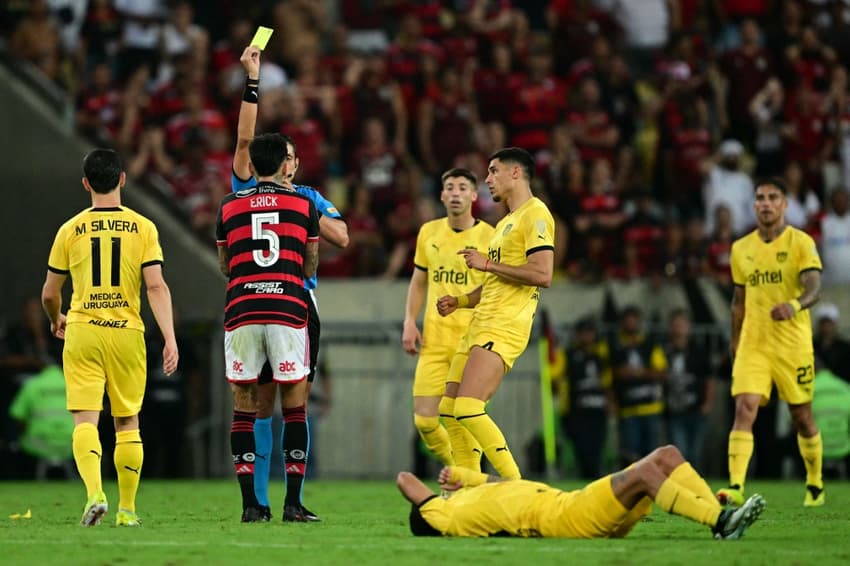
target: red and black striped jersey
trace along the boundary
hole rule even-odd
[[[279,324],[299,328],[307,325],[308,311],[303,269],[307,243],[317,241],[319,234],[319,215],[311,199],[274,183],[260,182],[257,186],[227,195],[221,202],[216,225],[217,246],[226,246],[229,253],[229,280],[227,291],[224,324],[226,331],[248,324]]]

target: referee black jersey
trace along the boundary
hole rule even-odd
[[[224,323],[225,330],[232,330],[246,324],[279,324],[299,328],[307,325],[309,297],[304,287],[304,265],[307,242],[317,242],[319,234],[319,217],[315,206],[310,199],[274,183],[261,182],[257,186],[224,196],[221,203],[216,224],[217,245],[228,248],[230,277],[227,289]]]

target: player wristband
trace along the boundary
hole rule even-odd
[[[787,302],[794,308],[795,312],[795,313],[801,311],[802,307],[800,301],[796,299],[793,299]]]
[[[242,99],[244,102],[258,104],[259,84],[259,79],[253,79],[249,77],[246,77],[246,81]]]
[[[469,298],[467,294],[464,294],[457,297],[457,308],[467,308],[470,302]]]
[[[486,272],[488,271],[489,263],[490,263],[489,259],[487,259],[484,266],[483,271]]]

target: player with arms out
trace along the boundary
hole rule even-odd
[[[715,539],[739,539],[763,511],[766,501],[759,495],[754,495],[738,509],[721,509],[710,488],[674,446],[665,446],[656,450],[624,470],[598,479],[580,490],[565,492],[542,483],[523,480],[507,480],[460,467],[447,467],[440,472],[439,481],[445,493],[459,490],[445,498],[436,495],[414,475],[402,471],[397,478],[397,485],[404,496],[412,505],[409,521],[411,532],[418,536],[442,536],[476,537],[497,536],[567,538],[623,538],[650,512],[653,502],[664,511],[709,526]]]
[[[281,134],[267,134],[254,138],[249,147],[252,172],[259,180],[258,185],[226,196],[220,206],[216,229],[220,269],[229,278],[224,320],[226,369],[234,393],[234,415],[231,432],[231,445],[234,463],[243,498],[243,523],[260,520],[260,511],[254,493],[254,417],[257,406],[257,378],[267,361],[273,371],[273,387],[280,386],[282,410],[302,407],[306,401],[309,357],[307,331],[309,297],[302,280],[314,275],[318,264],[318,214],[311,200],[284,186],[283,181],[291,172],[293,161],[288,156],[286,139]],[[307,450],[305,433],[302,450]]]
[[[446,380],[457,345],[468,327],[473,311],[461,310],[443,318],[432,308],[425,310],[422,335],[415,322],[425,304],[435,305],[440,296],[462,294],[476,288],[483,282],[484,272],[467,268],[463,257],[458,255],[458,250],[485,250],[493,234],[493,226],[472,217],[472,204],[477,198],[477,177],[468,169],[454,168],[443,173],[440,197],[448,216],[425,223],[420,229],[417,238],[414,267],[407,294],[402,339],[403,350],[412,355],[419,354],[413,386],[415,426],[426,446],[445,466],[457,463],[451,446],[459,444],[467,448],[456,452],[461,456],[475,456],[474,460],[457,462],[461,466],[475,468],[481,455],[469,432],[453,416],[454,399],[445,396]],[[440,423],[442,417],[445,428]]]
[[[728,444],[729,487],[718,491],[717,496],[721,503],[741,504],[744,497],[744,483],[753,448],[752,428],[760,406],[768,402],[774,383],[781,399],[788,403],[806,473],[805,506],[819,506],[825,502],[822,478],[822,440],[811,410],[814,380],[814,360],[810,308],[820,297],[822,264],[814,241],[808,234],[785,223],[786,187],[780,179],[768,179],[756,183],[754,205],[757,221],[757,229],[733,243],[730,259],[734,289],[732,304],[731,353],[733,361],[731,393],[735,400],[735,417]]]
[[[283,517],[285,521],[312,522],[319,521],[319,517],[302,504],[302,489],[310,445],[305,403],[304,407],[294,407],[284,410],[285,433],[283,439],[284,466],[286,470],[286,504]],[[255,134],[259,97],[260,48],[250,45],[244,50],[240,60],[246,72],[246,83],[238,119],[236,147],[233,160],[232,189],[236,191],[255,186],[257,182],[249,168],[250,158],[248,148]],[[254,488],[260,512],[259,519],[266,522],[271,519],[268,495],[268,488],[273,437],[272,426],[276,388],[272,380],[270,367],[266,364],[260,373],[257,390],[257,409],[254,424],[254,437],[256,457],[253,473]],[[295,144],[285,135],[287,142],[287,160],[291,162],[287,176],[281,179],[281,184],[310,199],[318,210],[320,235],[335,247],[346,248],[349,243],[347,226],[336,207],[313,188],[292,183],[299,165]],[[320,344],[320,323],[314,291],[317,285],[316,274],[304,280],[308,293],[308,343],[310,362],[307,388],[308,396],[315,378]]]
[[[505,201],[509,212],[496,226],[486,255],[470,248],[458,251],[470,269],[484,272],[484,283],[467,294],[440,297],[437,304],[439,314],[447,316],[459,308],[474,308],[470,325],[453,358],[446,388],[446,396],[454,399],[453,414],[483,448],[484,453],[502,478],[515,479],[520,477],[520,471],[508,448],[504,435],[485,411],[485,404],[497,390],[505,374],[526,348],[539,299],[540,287],[547,287],[551,284],[554,256],[554,219],[544,203],[532,195],[530,184],[535,164],[531,155],[521,148],[505,148],[491,154],[486,181],[495,202]]]
[[[150,220],[121,204],[121,189],[127,180],[118,153],[107,149],[95,149],[84,157],[82,184],[91,195],[92,207],[76,215],[59,228],[50,252],[47,275],[42,292],[42,303],[54,335],[65,340],[63,362],[67,391],[67,407],[74,417],[73,448],[74,459],[87,491],[87,501],[81,521],[84,526],[97,526],[109,508],[103,489],[101,473],[102,447],[97,428],[105,391],[109,398],[116,432],[114,458],[119,490],[119,509],[115,519],[118,526],[138,526],[140,522],[134,507],[143,460],[143,447],[139,429],[139,414],[143,400],[147,375],[146,351],[143,322],[140,315],[141,285],[144,280],[150,306],[164,339],[163,372],[169,376],[176,370],[179,356],[175,337],[170,291],[162,275],[163,256],[156,227]],[[70,274],[74,287],[68,315],[61,314],[63,285]]]

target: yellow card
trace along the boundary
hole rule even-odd
[[[273,29],[261,26],[259,26],[255,34],[255,35],[251,41],[250,45],[258,47],[260,50],[264,50],[273,32]]]

